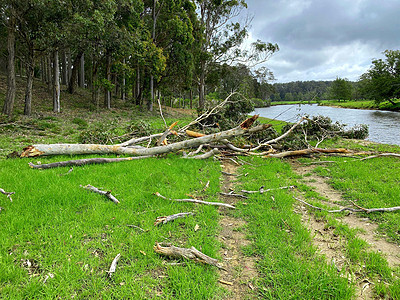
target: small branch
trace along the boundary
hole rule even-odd
[[[117,264],[121,256],[122,255],[118,254],[117,255],[113,260],[111,264],[110,268],[108,272],[108,275],[111,279],[112,274],[115,273]]]
[[[194,156],[187,156],[183,158],[190,159],[206,159],[211,157],[221,152],[217,149],[215,147],[214,149],[207,152],[203,154]]]
[[[199,251],[195,247],[188,248],[184,248],[176,247],[172,245],[169,245],[165,247],[160,246],[160,245],[157,241],[156,244],[153,248],[156,253],[170,257],[175,258],[181,258],[188,259],[214,266],[220,269],[224,268],[220,264],[217,259],[212,258]]]
[[[265,157],[267,157],[282,158],[290,156],[300,156],[307,155],[315,153],[325,153],[323,154],[330,153],[328,154],[335,153],[350,153],[352,152],[348,150],[343,148],[330,149],[312,148],[313,149],[308,149],[289,151],[283,152],[275,154],[270,154]]]
[[[154,222],[154,226],[156,226],[161,223],[164,224],[168,223],[169,222],[179,218],[183,218],[189,215],[194,215],[194,213],[190,212],[186,212],[184,213],[180,213],[168,216],[165,216],[157,217],[156,221]]]
[[[137,156],[139,157],[135,157],[113,158],[96,158],[84,159],[65,161],[58,162],[46,164],[34,164],[30,162],[28,163],[31,168],[36,169],[48,169],[60,167],[71,166],[80,166],[94,164],[102,164],[118,162],[124,161],[128,161],[146,158],[152,157],[150,156]]]
[[[395,211],[400,210],[400,207],[379,208],[375,208],[367,209],[365,208],[357,209],[346,207],[339,210],[328,210],[318,207],[312,205],[298,198],[294,197],[296,200],[308,206],[317,210],[329,212],[327,213],[337,213],[345,211],[356,212],[364,212],[368,213],[375,212],[391,212]]]
[[[210,202],[200,200],[196,199],[172,199],[161,195],[161,194],[157,192],[153,195],[155,195],[166,200],[182,202],[189,202],[199,204],[210,205],[215,206],[219,206],[235,209],[235,207],[226,203]]]
[[[370,156],[363,158],[358,161],[360,161],[376,158],[380,157],[389,156],[400,158],[400,154],[392,153],[381,153],[381,154]]]
[[[259,190],[257,191],[253,191],[241,190],[242,193],[252,194],[257,193],[263,194],[263,193],[275,190],[288,189],[293,189],[296,187],[294,186],[287,186],[276,188],[266,189],[265,191],[264,186],[261,186]]]
[[[205,192],[208,188],[210,184],[210,181],[208,180],[205,186],[202,191],[203,192]]]
[[[233,192],[226,193],[220,192],[221,195],[226,196],[236,197],[241,198],[248,199],[248,197],[243,195],[238,194],[234,194]]]
[[[14,192],[6,192],[4,189],[0,188],[0,193],[1,193],[7,196],[7,199],[8,197],[11,202],[12,202],[11,194],[12,195],[16,193]]]
[[[65,176],[69,174],[73,171],[73,167],[71,167],[69,171],[67,173],[63,174],[59,174],[59,176]]]
[[[168,128],[167,129],[160,138],[157,142],[157,146],[159,146],[165,143],[166,144],[166,142],[164,142],[164,141],[168,135],[172,132],[172,130],[178,123],[178,121],[175,122]]]
[[[83,188],[89,190],[93,192],[98,193],[105,196],[115,203],[117,204],[121,202],[120,201],[114,197],[111,193],[111,191],[103,191],[89,184],[85,186],[79,185]]]

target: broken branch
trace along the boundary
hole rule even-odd
[[[252,194],[257,193],[264,194],[262,193],[268,192],[273,190],[288,189],[292,189],[296,187],[294,186],[286,186],[277,188],[265,189],[264,190],[264,186],[261,186],[259,190],[257,191],[253,191],[241,190],[242,193]]]
[[[327,213],[337,213],[345,211],[356,212],[364,212],[368,213],[375,212],[391,212],[395,211],[400,210],[400,207],[379,208],[377,208],[365,209],[367,208],[356,209],[347,207],[337,210],[326,210],[326,209],[314,206],[298,198],[294,197],[294,199],[308,206],[317,210],[329,212]]]
[[[188,248],[184,248],[176,247],[172,245],[169,245],[165,247],[161,246],[157,241],[153,249],[156,253],[164,255],[169,257],[176,258],[181,258],[194,260],[194,261],[203,263],[214,266],[222,270],[222,266],[219,263],[217,259],[212,258],[199,251],[195,247]]]
[[[12,195],[16,193],[14,192],[6,192],[4,189],[0,188],[0,193],[1,193],[7,196],[7,199],[8,197],[11,202],[12,202],[11,194]]]
[[[153,194],[161,198],[172,201],[185,202],[189,202],[199,204],[210,205],[215,206],[219,206],[235,209],[235,207],[226,203],[210,202],[200,200],[196,199],[174,199],[168,198],[164,196],[157,192]]]
[[[190,212],[186,212],[184,213],[180,213],[168,216],[165,216],[157,217],[156,221],[154,222],[154,226],[156,226],[161,223],[164,224],[168,223],[169,222],[179,218],[183,218],[189,215],[194,215],[194,213]]]
[[[79,185],[83,188],[89,190],[93,192],[98,193],[105,196],[115,203],[117,204],[121,202],[111,194],[111,191],[103,191],[89,184],[85,186]]]
[[[136,157],[114,158],[96,158],[84,159],[74,160],[64,161],[46,164],[34,164],[30,162],[28,163],[31,168],[36,169],[47,169],[60,167],[71,166],[80,166],[94,164],[103,164],[117,162],[135,160],[139,159],[148,158],[152,156],[141,156],[140,157]]]
[[[311,149],[307,149],[290,151],[283,152],[275,154],[269,154],[265,156],[267,157],[282,158],[290,156],[300,156],[307,155],[315,153],[350,153],[352,152],[348,150],[343,148],[330,149],[312,148]]]

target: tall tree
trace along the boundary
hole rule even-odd
[[[384,51],[386,57],[385,60],[381,59],[372,60],[372,65],[370,69],[360,77],[360,82],[361,90],[364,96],[370,99],[374,99],[378,103],[384,100],[388,100],[393,104],[392,98],[400,98],[400,50],[388,50]]]
[[[15,99],[16,92],[15,63],[15,42],[16,20],[16,11],[13,5],[8,5],[10,6],[6,7],[8,14],[8,19],[7,26],[8,30],[7,45],[8,58],[7,63],[7,91],[5,100],[3,108],[3,113],[11,118],[13,114],[13,110]]]
[[[332,99],[343,100],[350,100],[352,95],[352,87],[348,80],[346,79],[341,78],[337,77],[332,83],[330,92],[331,94]]]

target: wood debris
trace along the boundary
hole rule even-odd
[[[89,184],[85,186],[80,185],[80,187],[81,187],[88,190],[105,196],[115,203],[117,204],[121,202],[111,194],[111,191],[103,191]]]
[[[185,213],[180,213],[168,216],[165,216],[157,217],[156,221],[154,222],[154,226],[156,226],[162,223],[163,224],[165,224],[169,222],[179,218],[183,218],[189,215],[194,215],[194,213],[190,212],[183,212]]]
[[[193,203],[200,204],[208,205],[225,207],[233,209],[235,209],[235,207],[229,204],[225,203],[213,202],[209,202],[196,199],[174,199],[168,198],[164,196],[157,192],[153,194],[161,198],[172,201],[185,202],[189,202]]]
[[[221,269],[224,268],[220,264],[217,259],[212,258],[206,255],[193,247],[189,248],[184,248],[176,247],[170,244],[163,246],[162,247],[157,241],[156,244],[153,248],[156,253],[173,258],[178,259],[187,259],[206,264],[214,266]]]
[[[113,260],[110,267],[109,271],[107,272],[109,277],[110,278],[111,278],[113,273],[115,273],[117,264],[121,256],[121,254],[117,254],[117,255]]]
[[[12,195],[16,193],[14,192],[6,192],[4,189],[0,188],[0,193],[1,193],[7,196],[7,199],[8,197],[11,202],[12,202],[11,194]]]

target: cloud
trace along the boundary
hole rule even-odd
[[[398,15],[400,8],[400,1],[396,0],[375,1],[371,0],[355,0],[351,1],[341,0],[324,1],[320,0],[280,0],[276,1],[256,0],[247,0],[248,6],[248,13],[254,17],[251,32],[251,39],[258,39],[279,44],[281,50],[271,58],[267,65],[274,73],[278,82],[284,82],[298,80],[334,80],[337,76],[355,80],[370,67],[372,59],[383,57],[382,52],[387,49],[400,49],[400,37],[398,33],[400,26],[400,19]]]

